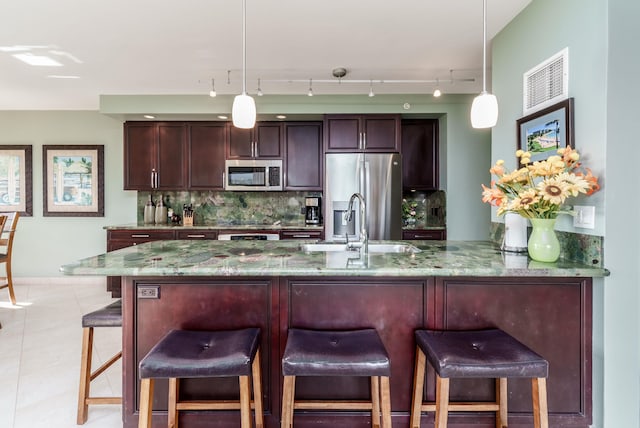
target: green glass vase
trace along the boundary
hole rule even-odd
[[[560,252],[560,244],[554,229],[556,221],[556,219],[542,219],[530,218],[533,227],[528,242],[528,252],[531,259],[543,262],[554,262],[559,258]]]

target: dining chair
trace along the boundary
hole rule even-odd
[[[19,212],[7,213],[5,221],[9,223],[8,228],[2,229],[2,233],[0,236],[0,247],[5,247],[5,251],[0,254],[0,264],[5,264],[6,276],[4,277],[0,277],[0,281],[5,280],[7,284],[0,285],[0,289],[8,288],[9,296],[11,303],[15,306],[16,300],[13,285],[11,268],[13,243],[19,217]]]

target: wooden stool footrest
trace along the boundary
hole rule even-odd
[[[179,410],[237,410],[241,409],[239,400],[191,400],[187,401],[181,401],[176,403],[176,409]],[[255,407],[254,402],[252,401],[250,406],[253,410]]]
[[[296,400],[294,404],[294,409],[319,410],[333,409],[346,410],[372,410],[372,403],[369,401],[328,401]]]
[[[122,357],[122,352],[120,351],[119,353],[115,355],[109,360],[102,365],[92,373],[91,372],[90,380],[92,381],[106,370]]]
[[[494,412],[498,411],[500,407],[498,403],[486,402],[449,402],[448,406],[448,410],[451,411],[465,412],[466,411],[481,411]],[[436,403],[423,403],[421,406],[421,412],[435,412],[436,408]]]
[[[85,399],[85,403],[90,405],[93,404],[121,404],[122,402],[122,398],[120,397],[89,397]]]

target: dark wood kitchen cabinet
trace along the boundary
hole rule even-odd
[[[119,229],[117,230],[107,230],[107,252],[113,251],[124,248],[152,241],[174,239],[174,230],[140,229]],[[107,279],[107,291],[112,293],[112,297],[117,298],[121,297],[121,277],[117,276],[109,276]]]
[[[187,132],[186,124],[179,122],[125,122],[124,127],[124,190],[169,190],[186,188],[185,160],[186,156],[185,144]]]
[[[282,159],[283,133],[283,124],[279,122],[257,122],[254,128],[250,129],[243,129],[234,127],[231,123],[228,124],[229,134],[227,153],[227,159],[253,159],[257,158],[274,159]]]
[[[225,122],[205,122],[203,123],[189,123],[188,128],[188,133],[187,154],[188,164],[186,169],[188,178],[188,189],[193,190],[219,190],[224,188],[225,156],[225,148],[228,132],[228,128]]]
[[[406,119],[402,121],[401,129],[403,169],[403,187],[405,191],[428,190],[437,190],[439,187],[439,162],[438,149],[439,151],[438,123],[438,119]]]
[[[286,172],[284,186],[285,190],[313,190],[322,191],[323,182],[322,164],[323,166],[322,132],[323,122],[292,122],[284,124],[285,142],[285,170]]]
[[[400,115],[386,114],[371,114],[367,115],[325,115],[324,124],[325,152],[399,152],[401,143],[400,133],[401,129]]]
[[[446,240],[446,229],[406,229],[408,230],[403,230],[402,235],[403,240]]]

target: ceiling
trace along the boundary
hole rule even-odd
[[[134,0],[93,1],[89,0],[22,0],[4,2],[0,19],[0,110],[18,110],[99,109],[99,95],[208,94],[214,77],[217,94],[238,94],[242,84],[242,0]],[[438,85],[443,93],[476,93],[482,89],[482,0],[247,0],[247,92],[255,95],[260,77],[263,94],[306,94],[311,85],[314,94],[368,94],[371,87],[375,93],[431,93]],[[488,37],[489,41],[532,0],[488,0]],[[17,59],[14,54],[44,55],[59,62],[61,66],[31,66]],[[332,69],[343,66],[348,72],[340,84],[332,75]]]

